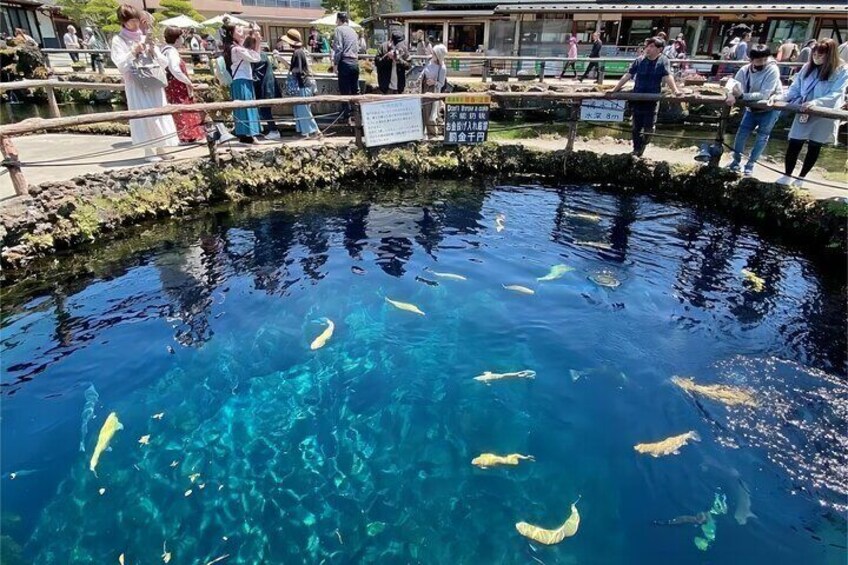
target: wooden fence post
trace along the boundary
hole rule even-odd
[[[730,107],[724,106],[722,109],[719,121],[719,126],[716,135],[715,142],[717,146],[723,148],[724,146],[724,136],[726,132],[730,114]],[[710,167],[718,167],[721,159],[721,152],[717,151],[711,154],[709,164]]]
[[[61,117],[60,111],[58,105],[54,87],[49,85],[44,87],[47,95],[49,108],[50,118],[57,118]]]
[[[569,112],[568,127],[568,134],[563,161],[563,175],[567,174],[567,165],[568,159],[573,150],[574,144],[577,134],[580,112],[580,104],[574,104],[572,103],[568,105]]]
[[[544,82],[546,64],[545,60],[541,60],[540,63],[539,82],[542,83]]]
[[[8,169],[13,186],[16,194],[20,196],[28,194],[28,184],[21,169],[18,153],[10,138],[4,136],[0,136],[0,151],[4,159],[2,164]]]
[[[602,85],[605,79],[605,62],[599,62],[597,70],[597,81],[596,79],[597,84]]]
[[[360,148],[364,147],[362,136],[362,119],[361,110],[360,106],[358,102],[351,103],[353,111],[354,116],[355,142],[356,146]]]
[[[488,58],[485,58],[483,62],[481,79],[484,84],[487,81],[489,73],[489,67],[490,63]]]

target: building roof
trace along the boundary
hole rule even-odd
[[[408,19],[412,18],[419,19],[430,19],[435,18],[440,19],[444,19],[445,15],[449,14],[453,17],[470,17],[468,18],[490,16],[494,15],[494,9],[484,10],[450,10],[442,9],[440,10],[417,10],[405,12],[388,13],[379,15],[379,19]]]
[[[588,2],[580,3],[545,3],[533,2],[518,4],[505,4],[496,6],[494,12],[499,13],[529,13],[559,11],[580,12],[618,11],[627,12],[693,12],[716,13],[736,12],[759,13],[766,13],[794,11],[808,13],[817,13],[848,14],[848,3],[838,5],[806,4],[784,4],[771,2],[755,3],[735,3],[721,4],[699,3],[695,4],[681,3],[659,3],[643,2],[597,3]]]
[[[192,7],[203,15],[209,17],[229,13],[249,21],[274,22],[302,22],[306,23],[324,16],[325,12],[324,8],[312,8],[272,7],[245,5],[239,0],[192,0]],[[123,0],[142,10],[142,1],[146,4],[148,10],[158,9],[160,4],[159,0]]]

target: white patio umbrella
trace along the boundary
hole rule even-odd
[[[229,14],[223,14],[207,20],[201,23],[204,26],[219,26],[223,24],[224,18],[229,18],[230,22],[235,25],[242,26],[249,26],[250,24],[246,21]]]
[[[322,26],[329,26],[336,27],[336,14],[332,13],[325,16],[319,19],[310,22],[311,25]],[[356,29],[362,27],[351,19],[348,23],[351,27]]]
[[[164,20],[158,23],[161,26],[181,28],[183,29],[190,28],[196,29],[203,27],[202,25],[185,15],[180,15],[175,17]]]

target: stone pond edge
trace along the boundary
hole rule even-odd
[[[598,154],[586,151],[571,152],[535,150],[523,146],[489,143],[478,146],[455,148],[424,144],[374,151],[363,150],[352,145],[284,146],[271,150],[251,150],[229,156],[219,168],[206,159],[159,164],[81,176],[66,182],[47,183],[31,188],[32,194],[0,209],[0,257],[6,282],[38,270],[36,259],[103,239],[108,234],[120,237],[120,228],[152,219],[183,215],[203,207],[300,190],[331,189],[338,186],[355,187],[367,181],[394,181],[418,178],[451,179],[533,176],[546,183],[592,184],[607,192],[623,194],[645,194],[690,205],[702,210],[716,212],[817,254],[845,258],[848,202],[833,200],[817,200],[805,192],[752,179],[741,179],[725,171],[698,166],[672,165],[624,155]]]

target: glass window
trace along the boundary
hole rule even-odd
[[[596,31],[597,23],[596,21],[579,20],[573,22],[573,32],[576,36],[581,44],[591,44],[591,36],[594,31]]]
[[[657,24],[662,22],[660,20],[648,19],[635,19],[628,21],[625,20],[625,44],[628,46],[640,46],[644,44],[644,41],[652,35],[654,28],[659,27]]]
[[[453,51],[467,52],[474,53],[483,44],[484,24],[468,24],[456,25],[450,24],[448,34],[448,50]]]
[[[519,52],[521,56],[539,56],[562,55],[567,51],[567,42],[571,33],[572,21],[561,15],[551,14],[544,18],[538,18],[534,21],[522,21]]]
[[[819,33],[817,38],[822,39],[833,38],[839,45],[845,41],[848,40],[848,20],[844,19],[822,19]]]
[[[802,42],[807,37],[808,20],[786,20],[772,20],[766,40],[767,44],[773,47],[780,45],[785,40],[791,38],[797,43]]]
[[[436,24],[430,23],[426,24],[422,23],[409,23],[410,36],[409,41],[411,46],[416,40],[416,34],[418,30],[423,30],[425,35],[433,45],[443,43],[443,24],[441,23]]]
[[[489,27],[489,42],[487,54],[494,55],[502,55],[507,56],[512,55],[516,22],[509,20],[495,20],[490,22]]]

